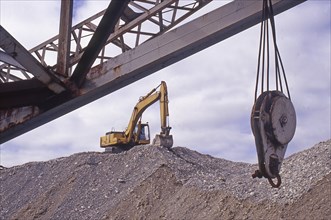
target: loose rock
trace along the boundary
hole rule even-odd
[[[0,169],[0,219],[158,219],[327,219],[331,214],[331,194],[330,190],[331,182],[331,140],[320,143],[309,149],[293,155],[285,159],[281,170],[282,184],[280,189],[271,188],[266,179],[252,179],[251,175],[257,168],[257,164],[251,164],[234,162],[201,154],[183,147],[176,147],[169,150],[161,147],[151,146],[137,146],[127,152],[115,154],[91,152],[75,154],[69,157],[52,160],[45,162],[33,162],[9,168]]]

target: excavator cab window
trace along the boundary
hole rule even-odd
[[[142,144],[143,144],[146,142],[147,145],[150,141],[150,133],[149,126],[146,122],[146,124],[137,123],[139,124],[136,127],[136,133],[138,137],[138,141]]]
[[[142,128],[139,135],[139,139],[141,140],[145,140],[146,138],[145,134],[145,130],[146,129]]]

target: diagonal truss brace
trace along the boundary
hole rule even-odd
[[[119,1],[111,1],[107,9],[96,30],[92,38],[86,48],[86,49],[78,63],[70,79],[77,87],[81,87],[85,80],[86,76],[105,44],[110,34],[114,31],[116,24],[119,20],[125,8],[127,8],[127,5],[130,0],[123,0]]]
[[[27,70],[32,73],[36,78],[44,84],[52,91],[57,94],[58,94],[66,90],[62,83],[58,80],[43,66],[32,56],[28,50],[27,50],[13,37],[0,25],[0,40],[1,38],[0,46],[4,51],[14,59],[22,66]]]

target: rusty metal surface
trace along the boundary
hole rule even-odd
[[[129,0],[123,0],[121,1],[111,1],[107,9],[106,9],[105,13],[98,26],[94,33],[92,38],[87,46],[85,51],[78,63],[70,79],[77,87],[81,87],[85,81],[86,76],[91,68],[97,57],[99,53],[100,53],[111,33],[114,32],[116,24],[117,24],[124,10],[127,6]]]
[[[25,107],[17,108],[4,110],[0,110],[0,132],[2,132],[9,129],[10,128],[15,127],[19,124],[23,123],[30,119],[39,114],[39,108],[37,107],[31,106],[27,106]]]
[[[10,55],[2,51],[0,51],[0,61],[1,61],[12,66],[16,67],[20,69],[25,70],[25,68],[19,63]]]
[[[16,39],[12,36],[0,25],[0,36],[1,40],[0,43],[0,47],[8,54],[9,54],[19,63],[40,81],[46,85],[52,91],[57,94],[62,92],[66,89],[61,82],[50,72],[35,59]]]
[[[59,29],[59,41],[57,59],[57,63],[56,72],[64,76],[68,77],[69,71],[69,56],[71,40],[70,38],[71,34],[72,24],[73,2],[73,0],[61,0],[60,26]]]
[[[28,80],[16,81],[0,85],[0,110],[11,109],[17,107],[21,107],[34,105],[37,106],[41,103],[45,102],[50,97],[54,96],[54,93],[50,90],[43,84],[35,78]]]

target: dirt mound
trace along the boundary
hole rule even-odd
[[[1,198],[0,219],[328,219],[331,214],[331,194],[330,190],[331,172],[331,140],[317,144],[310,149],[293,155],[285,160],[282,169],[282,185],[280,189],[271,188],[266,179],[252,179],[251,175],[258,165],[234,162],[209,156],[181,147],[176,147],[170,150],[164,148],[152,146],[138,146],[126,152],[115,154],[90,152],[75,154],[69,157],[52,160],[45,162],[35,162],[0,170],[0,194]]]

